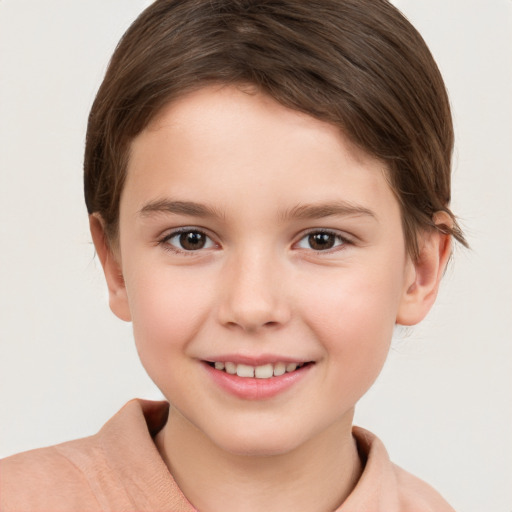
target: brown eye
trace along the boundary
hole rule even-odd
[[[298,246],[303,249],[308,249],[316,251],[325,251],[345,244],[346,240],[339,235],[329,232],[320,231],[318,232],[313,232],[305,236],[299,241]]]
[[[184,252],[195,251],[210,248],[214,246],[213,241],[203,232],[195,230],[189,230],[176,233],[172,233],[162,241],[169,245],[175,250]]]
[[[315,250],[323,250],[330,249],[334,246],[335,242],[335,236],[331,234],[325,233],[316,233],[308,236],[308,241],[311,248]]]
[[[206,242],[206,236],[199,232],[187,232],[181,234],[179,238],[180,244],[183,249],[188,250],[196,250],[201,249],[205,246]]]

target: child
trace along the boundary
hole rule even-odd
[[[107,279],[111,309],[120,318],[133,323],[134,336],[143,365],[169,402],[131,401],[93,437],[10,457],[1,462],[0,510],[317,511],[447,511],[453,509],[429,486],[391,463],[381,442],[372,433],[351,425],[355,404],[373,383],[384,363],[395,324],[415,325],[429,313],[451,251],[451,238],[466,243],[449,206],[453,135],[448,101],[440,74],[421,37],[396,9],[383,0],[327,0],[302,2],[295,0],[158,0],[135,21],[117,48],[90,114],[85,157],[85,192],[93,240]]]

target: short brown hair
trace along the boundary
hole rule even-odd
[[[117,237],[119,207],[131,142],[166,104],[184,94],[213,83],[250,84],[286,106],[338,126],[360,148],[384,162],[389,170],[389,182],[400,204],[407,249],[415,258],[418,254],[417,236],[418,230],[435,228],[450,234],[466,246],[465,239],[449,207],[453,129],[448,97],[438,68],[422,37],[397,9],[385,0],[157,0],[139,16],[122,38],[115,51],[90,113],[87,134],[84,169],[85,197],[89,213],[99,213],[104,220],[108,238]],[[447,211],[453,222],[452,226],[434,224],[433,217],[437,211]]]

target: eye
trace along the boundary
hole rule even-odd
[[[311,249],[315,251],[326,251],[350,243],[344,238],[338,234],[327,231],[318,231],[314,232],[310,232],[299,241],[297,245],[302,249]]]
[[[193,229],[187,229],[171,233],[164,238],[160,243],[171,246],[172,249],[178,252],[188,252],[215,247],[215,244],[206,234],[199,230]]]

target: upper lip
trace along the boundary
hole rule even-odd
[[[206,358],[204,360],[211,363],[218,362],[231,362],[235,364],[243,364],[256,367],[268,364],[285,363],[291,363],[302,364],[308,362],[313,362],[311,359],[305,358],[306,359],[293,357],[277,355],[270,355],[272,354],[254,356],[238,354],[225,354]]]

